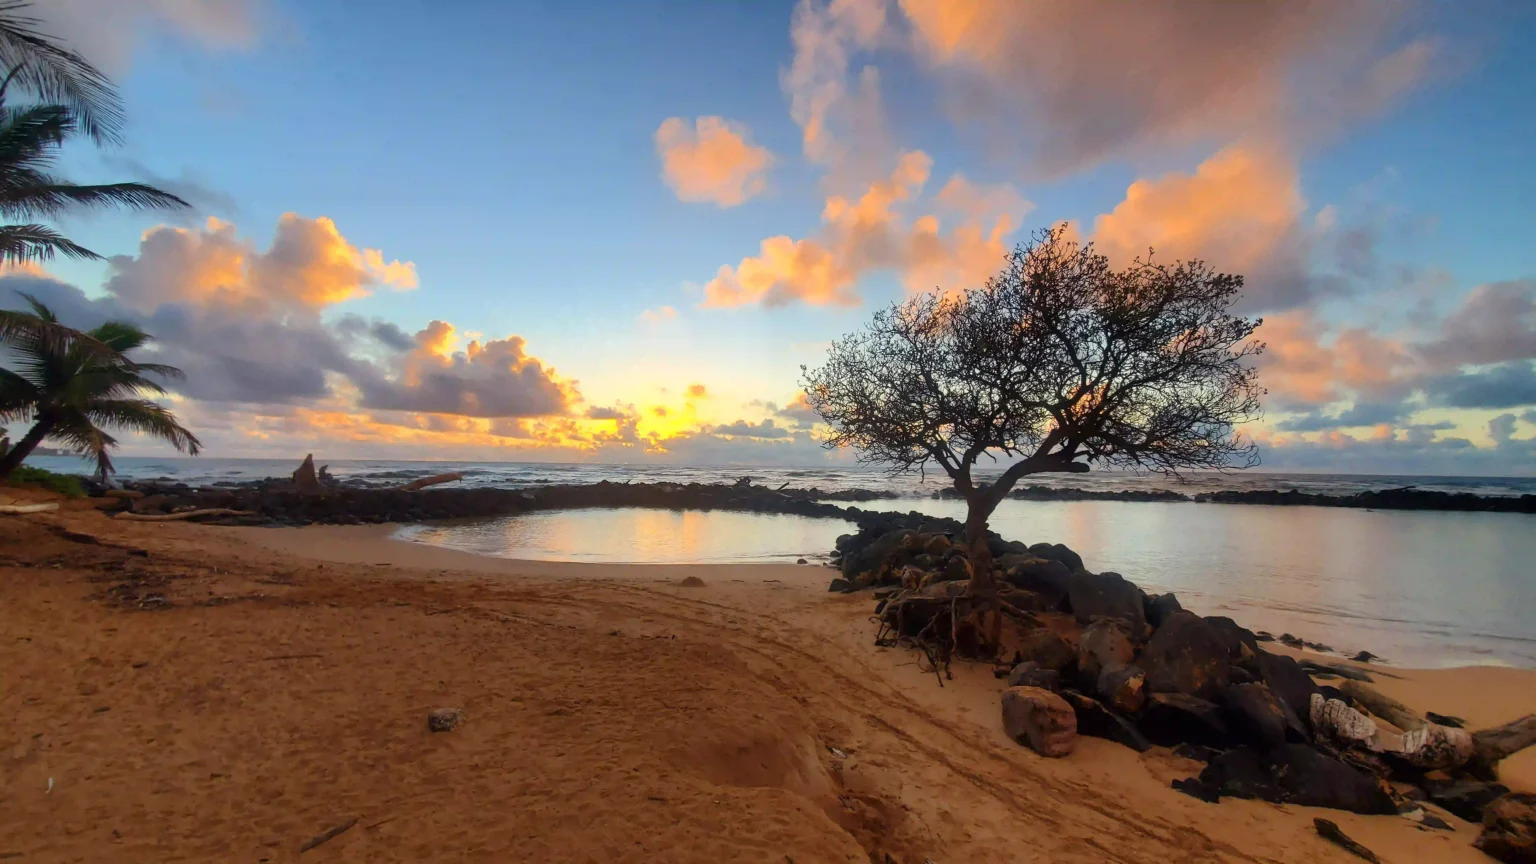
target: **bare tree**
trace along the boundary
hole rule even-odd
[[[886,465],[896,472],[940,467],[968,503],[965,536],[976,594],[995,591],[986,539],[988,517],[1021,477],[1044,472],[1085,472],[1094,464],[1173,474],[1184,470],[1253,466],[1257,448],[1234,433],[1234,425],[1258,418],[1260,389],[1250,362],[1264,346],[1250,338],[1261,321],[1232,316],[1229,310],[1243,284],[1242,276],[1218,274],[1199,260],[1163,265],[1148,257],[1118,271],[1091,247],[1068,240],[1065,225],[1039,233],[1009,256],[1003,271],[968,293],[921,295],[877,313],[869,325],[833,344],[825,365],[803,375],[808,403],[831,428],[826,447],[854,447],[862,462]],[[990,484],[973,480],[973,469],[983,457],[1008,463],[999,478]]]

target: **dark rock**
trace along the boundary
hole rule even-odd
[[[1147,623],[1154,629],[1160,627],[1163,623],[1172,613],[1183,610],[1179,600],[1172,592],[1164,594],[1147,595],[1144,605],[1144,610]]]
[[[942,555],[949,551],[951,547],[951,542],[948,536],[940,534],[932,534],[922,538],[922,546],[924,553],[937,557]]]
[[[1336,700],[1341,701],[1350,707],[1359,710],[1359,706],[1355,703],[1354,699],[1337,688],[1327,685],[1318,685],[1316,689],[1319,694],[1323,696],[1326,700]],[[1310,715],[1310,708],[1307,713]]]
[[[1272,752],[1269,757],[1270,771],[1283,791],[1286,802],[1307,806],[1314,806],[1365,814],[1394,814],[1396,809],[1390,796],[1375,779],[1338,760],[1304,744],[1286,744]]]
[[[1065,690],[1059,694],[1073,708],[1077,721],[1077,730],[1079,735],[1106,739],[1126,746],[1138,752],[1144,752],[1152,747],[1151,742],[1127,719],[1110,711],[1097,700],[1075,691]]]
[[[1137,662],[1146,672],[1148,689],[1155,693],[1180,693],[1205,699],[1217,698],[1230,681],[1227,650],[1211,626],[1201,617],[1186,611],[1172,613],[1156,632],[1138,657]]]
[[[1040,594],[1048,608],[1057,607],[1067,595],[1071,573],[1062,562],[1032,556],[1028,557],[1009,555],[997,562],[1003,568],[1005,581],[1014,586]]]
[[[457,708],[438,708],[429,712],[428,719],[428,729],[433,732],[445,732],[454,730],[462,721],[464,716],[462,710]]]
[[[1138,667],[1130,665],[1113,668],[1106,668],[1098,675],[1096,692],[1105,705],[1117,713],[1134,716],[1145,704],[1147,692],[1145,684],[1145,673]]]
[[[1057,561],[1066,566],[1069,572],[1076,572],[1084,569],[1084,565],[1080,556],[1069,548],[1062,544],[1038,543],[1028,547],[1029,552],[1040,558]]]
[[[1060,674],[1058,670],[1043,668],[1038,663],[1031,661],[1019,663],[1008,674],[1008,687],[1024,686],[1056,691],[1060,686]]]
[[[1208,803],[1215,804],[1219,802],[1219,790],[1207,786],[1197,777],[1183,778],[1173,780],[1171,785],[1175,790]]]
[[[1272,642],[1276,641],[1276,637],[1272,634],[1266,631],[1256,631],[1255,636],[1256,640],[1260,642]]]
[[[1276,748],[1289,741],[1304,742],[1307,736],[1299,718],[1262,683],[1232,685],[1223,690],[1221,701],[1230,731],[1237,739],[1266,751]]]
[[[1221,711],[1217,705],[1205,700],[1179,693],[1154,693],[1148,696],[1146,705],[1137,726],[1149,741],[1160,746],[1173,747],[1183,742],[1224,749],[1230,742],[1230,735]]]
[[[969,582],[972,576],[972,570],[965,557],[957,555],[948,559],[939,578],[945,581],[960,581]]]
[[[1300,648],[1304,646],[1304,641],[1297,637],[1287,632],[1281,634],[1278,638],[1279,642],[1293,648]]]
[[[1237,684],[1258,683],[1255,674],[1245,667],[1234,665],[1229,668],[1229,682],[1232,684]]]
[[[299,467],[292,473],[292,481],[295,488],[301,492],[317,492],[322,491],[322,487],[318,479],[312,454],[308,454]]]
[[[1322,663],[1306,659],[1298,661],[1300,666],[1312,676],[1317,677],[1335,676],[1366,683],[1374,683],[1372,676],[1365,672],[1348,666]]]
[[[915,531],[905,528],[884,533],[856,551],[844,555],[842,570],[843,575],[851,581],[856,581],[861,577],[873,578],[886,571],[894,556],[906,551],[905,545],[909,537],[915,536]]]
[[[1499,783],[1463,780],[1428,782],[1424,784],[1427,800],[1467,822],[1476,823],[1483,822],[1485,810],[1491,803],[1510,792],[1509,788]]]
[[[834,578],[829,585],[828,592],[849,592],[854,590],[856,586],[848,580],[841,578]]]
[[[1210,762],[1222,752],[1206,746],[1183,743],[1172,748],[1172,752],[1180,757],[1202,762]]]
[[[1310,728],[1306,718],[1310,717],[1310,696],[1318,691],[1318,687],[1294,659],[1286,656],[1273,654],[1261,650],[1257,658],[1257,670],[1262,681],[1268,686],[1272,693],[1288,706],[1297,717],[1301,719],[1306,728]]]
[[[1367,663],[1381,659],[1377,656],[1368,651],[1360,651],[1350,658],[1353,662]]]
[[[1354,855],[1374,864],[1380,864],[1380,860],[1372,851],[1350,838],[1333,822],[1319,818],[1314,818],[1314,827],[1319,836],[1340,847]]]
[[[1069,755],[1074,747],[1077,734],[1077,724],[1073,708],[1059,696],[1047,690],[1034,687],[1010,687],[1002,692],[1002,712],[1004,731],[1013,740],[1027,745],[1041,755],[1054,758]]]
[[[1453,826],[1426,810],[1414,800],[1399,805],[1398,815],[1426,829],[1455,831]]]
[[[1096,574],[1080,571],[1072,574],[1068,582],[1068,599],[1073,613],[1078,620],[1086,624],[1097,618],[1115,618],[1125,624],[1130,636],[1135,639],[1143,638],[1147,630],[1141,590],[1115,572]]]
[[[1283,794],[1258,752],[1250,748],[1236,748],[1225,752],[1214,755],[1199,776],[1200,783],[1220,795],[1238,798],[1279,803],[1283,800]]]
[[[796,564],[801,565],[805,565],[809,563],[806,558],[799,558],[796,560]]]
[[[1465,719],[1456,716],[1439,714],[1435,712],[1425,712],[1425,717],[1428,721],[1436,724],[1453,728],[1465,728]]]
[[[1102,618],[1095,621],[1083,630],[1079,638],[1077,654],[1077,670],[1086,690],[1093,689],[1101,673],[1107,670],[1119,668],[1130,664],[1135,655],[1134,647],[1118,622],[1114,619]]]
[[[1487,855],[1506,864],[1536,864],[1536,793],[1511,793],[1496,800],[1487,807],[1482,822],[1484,829],[1474,845]]]
[[[1259,649],[1255,634],[1243,628],[1230,618],[1222,616],[1208,616],[1203,618],[1227,650],[1229,659],[1233,664],[1245,662],[1255,658]]]
[[[1025,634],[1018,649],[1021,661],[1028,662],[1032,661],[1042,668],[1062,672],[1074,669],[1076,662],[1076,652],[1070,643],[1058,633],[1045,628],[1037,628]]]

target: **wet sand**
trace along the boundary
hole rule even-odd
[[[1239,801],[1208,805],[1172,790],[1168,782],[1200,768],[1161,749],[1144,754],[1085,737],[1070,758],[1046,761],[1003,736],[990,668],[958,665],[944,687],[907,652],[873,647],[868,599],[825,594],[826,569],[788,565],[600,565],[505,561],[390,540],[386,528],[225,529],[191,525],[118,523],[76,504],[53,516],[0,517],[0,852],[22,861],[294,861],[307,840],[355,818],[350,828],[304,854],[303,861],[675,861],[850,862],[1161,861],[1355,861],[1311,832],[1313,816],[1330,818],[1386,861],[1488,861],[1470,845],[1477,829],[1447,815],[1456,832],[1424,832],[1405,820]],[[1392,668],[1379,688],[1417,708],[1459,714],[1478,727],[1536,711],[1536,672],[1495,668],[1417,672]],[[438,706],[462,707],[467,718],[455,732],[429,733],[425,714]],[[1536,752],[1506,762],[1505,783],[1536,789]],[[61,530],[89,533],[102,542],[84,544]]]

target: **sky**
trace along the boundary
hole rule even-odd
[[[854,454],[825,451],[797,383],[834,340],[911,293],[978,286],[1030,234],[1059,222],[1119,263],[1153,248],[1161,260],[1198,257],[1247,279],[1240,311],[1262,317],[1264,419],[1247,427],[1267,470],[1470,475],[1536,475],[1536,168],[1527,155],[1535,134],[1536,10],[1516,2],[1033,2],[1029,0],[841,0],[589,3],[393,0],[48,0],[32,13],[121,83],[130,119],[123,147],[70,146],[62,167],[76,181],[147,180],[193,202],[189,212],[71,214],[58,227],[107,261],[54,263],[0,275],[0,306],[29,290],[80,326],[127,317],[156,335],[155,358],[186,369],[172,402],[212,456],[792,464],[848,463]],[[130,438],[125,454],[168,452]]]

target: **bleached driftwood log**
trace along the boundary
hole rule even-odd
[[[1492,780],[1497,778],[1498,763],[1516,752],[1536,744],[1536,713],[1500,726],[1476,731],[1472,734],[1473,754],[1469,767],[1476,775]]]
[[[0,504],[0,514],[26,514],[57,511],[59,507],[58,502],[47,502],[32,504]]]
[[[450,472],[417,479],[396,488],[400,491],[417,491],[427,487],[444,483],[453,482],[464,479],[461,473]]]
[[[1408,707],[1364,683],[1356,680],[1344,680],[1339,683],[1338,689],[1362,705],[1373,715],[1386,721],[1404,732],[1413,731],[1428,726],[1428,721]]]
[[[112,518],[127,521],[160,522],[180,521],[195,518],[215,516],[248,516],[255,515],[253,511],[241,510],[226,508],[207,508],[167,514],[147,514],[127,512],[118,513]]]

